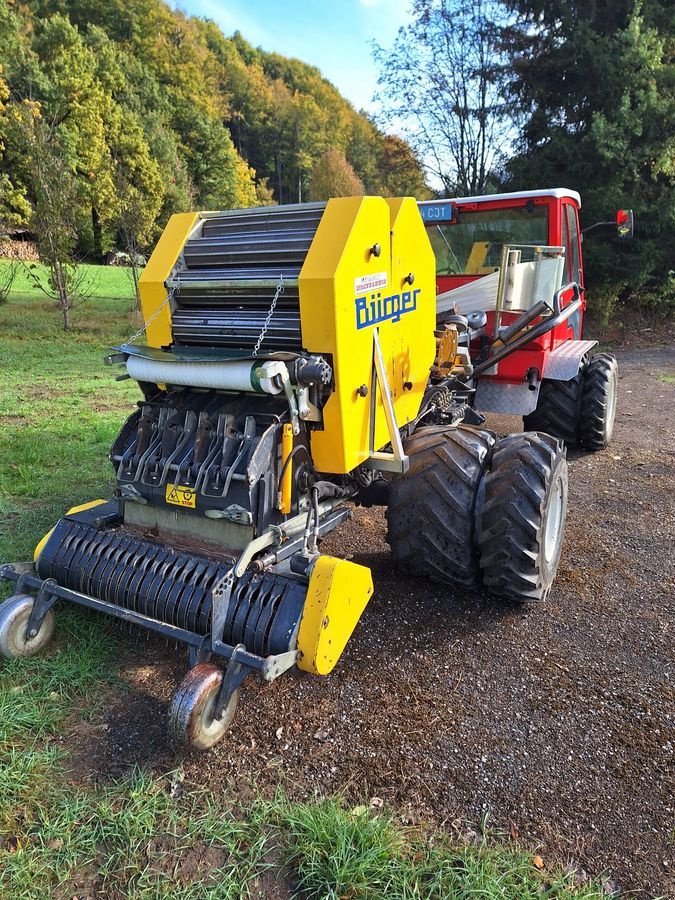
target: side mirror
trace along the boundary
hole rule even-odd
[[[620,240],[630,240],[634,235],[634,214],[632,209],[625,209],[617,211],[616,219],[617,235]]]

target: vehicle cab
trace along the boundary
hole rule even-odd
[[[492,380],[522,385],[528,377],[531,384],[542,379],[551,353],[569,341],[577,342],[576,349],[582,354],[581,327],[585,307],[582,253],[579,221],[580,195],[572,189],[549,189],[419,202],[419,206],[436,258],[437,317],[440,324],[446,316],[457,312],[464,316],[485,313],[482,344],[474,335],[471,341],[471,355],[474,360],[487,339],[494,341],[513,324],[530,317],[527,325],[534,337],[483,374]],[[551,324],[549,329],[536,327],[545,322]]]

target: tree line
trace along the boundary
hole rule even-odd
[[[590,298],[596,309],[608,315],[618,297],[672,312],[675,308],[675,4],[670,0],[413,0],[410,23],[402,28],[392,48],[375,47],[379,68],[380,125],[403,124],[414,151],[422,155],[436,184],[448,195],[473,195],[491,191],[567,187],[582,194],[582,227],[610,219],[617,208],[634,208],[638,222],[637,241],[622,245],[598,228],[587,235],[585,263]]]
[[[223,208],[292,202],[358,193],[431,197],[430,188],[444,196],[559,186],[577,189],[583,197],[582,226],[609,219],[617,208],[632,207],[637,213],[638,239],[629,247],[601,237],[601,229],[589,233],[585,257],[589,296],[606,314],[618,297],[668,309],[675,309],[675,4],[670,0],[411,0],[410,19],[391,48],[374,47],[380,73],[376,119],[355,110],[314,66],[251,46],[239,32],[227,38],[212,21],[187,16],[156,0],[0,0],[0,224],[52,228],[39,249],[51,272],[52,291],[74,289],[75,272],[67,261],[84,257],[97,260],[115,246],[135,255],[151,246],[172,212],[196,208]],[[52,266],[51,259],[67,260],[62,268]]]
[[[387,194],[426,192],[421,165],[404,140],[385,134],[364,114],[356,111],[314,66],[252,47],[239,33],[227,39],[213,22],[178,13],[157,0],[0,0],[0,221],[8,225],[31,224],[65,206],[72,212],[60,239],[77,253],[96,261],[113,247],[127,247],[130,234],[139,247],[151,246],[172,212],[195,208],[228,208],[326,198],[332,190]],[[59,183],[58,196],[46,197],[55,178]]]

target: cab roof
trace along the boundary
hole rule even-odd
[[[450,202],[457,204],[516,200],[532,198],[551,197],[558,199],[569,198],[574,200],[581,208],[581,198],[579,193],[573,190],[564,188],[548,188],[550,189],[535,190],[505,193],[499,194],[489,194],[470,197],[465,197],[443,198]],[[420,201],[419,205],[424,205],[442,202],[444,200],[432,200],[428,201]]]

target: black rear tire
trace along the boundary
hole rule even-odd
[[[612,439],[615,416],[618,385],[618,364],[613,354],[601,353],[594,356],[584,371],[581,398],[579,432],[581,445],[587,450],[596,451],[606,448]]]
[[[579,423],[584,361],[575,377],[567,381],[542,379],[536,408],[533,412],[523,417],[523,429],[528,432],[544,432],[562,440],[569,446],[575,446],[579,440]]]
[[[484,584],[491,593],[521,602],[544,601],[552,585],[561,555],[567,502],[567,466],[565,445],[558,439],[543,433],[510,434],[498,443],[484,479],[484,490],[480,499],[477,518],[477,537]]]
[[[495,444],[493,433],[465,427],[432,426],[419,428],[405,444],[405,451],[411,460],[407,474],[392,481],[387,515],[388,539],[396,565],[409,574],[424,576],[436,581],[474,587],[481,582],[475,538],[475,505],[481,479]]]

